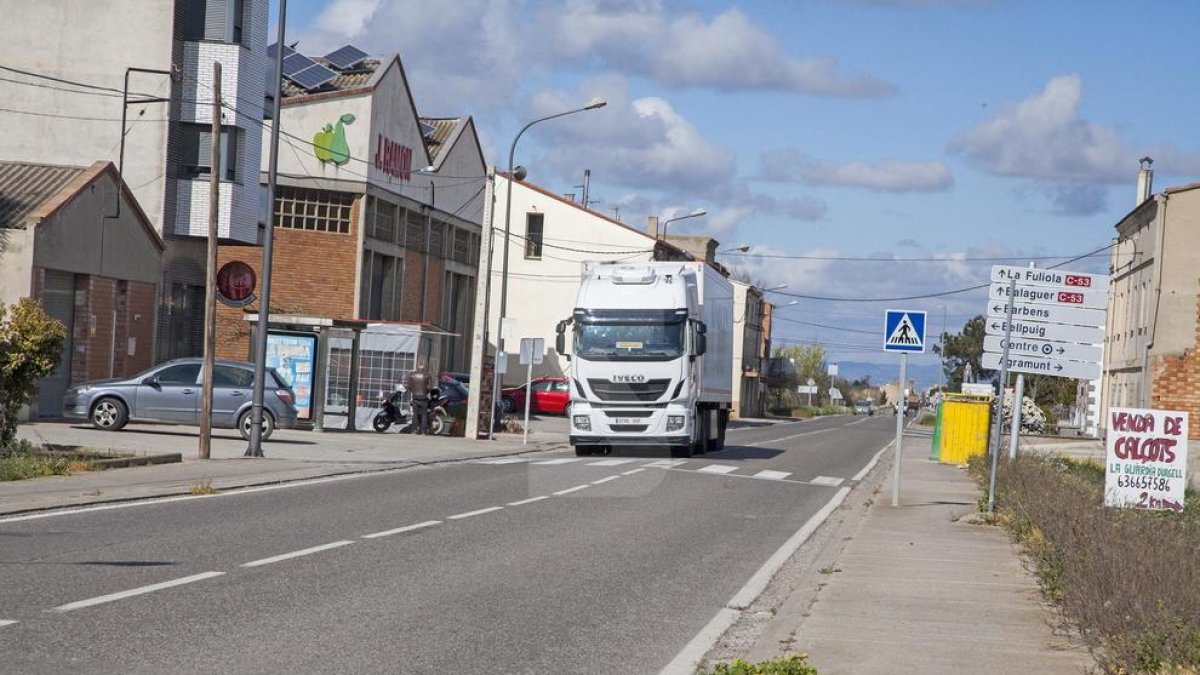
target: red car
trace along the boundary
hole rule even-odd
[[[564,377],[539,377],[532,380],[526,385],[505,388],[501,390],[501,400],[503,412],[507,414],[515,414],[524,412],[527,390],[531,390],[533,395],[530,411],[552,414],[565,414],[570,396],[569,379]]]

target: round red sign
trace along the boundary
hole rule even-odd
[[[247,263],[240,261],[230,261],[221,267],[218,272],[216,281],[218,293],[224,298],[230,301],[237,302],[244,301],[251,298],[256,286],[256,273]]]

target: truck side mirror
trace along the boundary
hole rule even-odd
[[[556,324],[556,334],[555,349],[558,354],[566,356],[569,361],[571,356],[565,353],[565,330],[570,320],[562,320]]]
[[[705,354],[707,350],[707,340],[706,336],[707,328],[703,322],[697,322],[695,325],[696,334],[694,356],[701,356]]]

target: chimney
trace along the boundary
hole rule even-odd
[[[576,199],[576,193],[565,193],[562,195],[565,200],[575,203]]]
[[[1139,169],[1137,183],[1137,190],[1135,206],[1139,206],[1151,197],[1152,193],[1152,189],[1153,171],[1151,167],[1153,163],[1153,159],[1148,156],[1139,159]]]
[[[648,216],[647,221],[647,227],[646,231],[649,236],[655,239],[659,239],[659,218],[656,216]]]

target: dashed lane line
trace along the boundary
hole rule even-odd
[[[627,476],[635,474],[646,470],[646,467],[637,467],[639,468],[632,469],[621,473],[622,476]]]
[[[726,474],[736,471],[740,467],[729,465],[712,464],[696,470],[696,472],[701,473]]]
[[[592,482],[591,485],[597,485],[609,482],[618,479],[622,476],[618,475],[612,475]]]
[[[393,535],[418,530],[440,524],[444,521],[432,520],[406,526],[365,535],[362,535],[362,538],[369,539],[379,538]]]
[[[343,540],[278,555],[245,563],[241,564],[241,567],[249,568],[261,566],[308,555],[355,543],[349,540]]]
[[[448,518],[452,520],[458,520],[493,512],[503,509],[503,506],[495,506],[491,507],[485,508],[467,512],[449,516]]]
[[[556,496],[563,495],[571,493],[591,487],[590,483],[577,486],[552,493]]]
[[[11,625],[18,623],[18,621],[16,620],[0,620],[0,627],[3,627]]]
[[[766,440],[755,443],[742,444],[742,447],[756,447],[764,445],[773,444],[801,437],[825,433],[839,429],[841,427],[833,427],[815,430],[778,438]]]
[[[57,607],[52,611],[66,612],[102,604],[144,594],[197,582],[224,575],[225,572],[212,571],[119,592],[69,603]]]
[[[781,480],[786,478],[791,475],[791,472],[787,472],[772,470],[763,470],[751,476],[755,478],[774,480]]]
[[[549,499],[549,495],[542,495],[518,501],[508,503],[507,506],[519,506],[536,502],[544,500]]]

